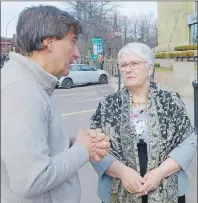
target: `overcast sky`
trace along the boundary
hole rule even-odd
[[[61,9],[62,8],[66,6],[63,2],[53,1],[46,2],[38,1],[35,2],[31,1],[22,2],[17,1],[11,2],[12,1],[4,2],[6,1],[1,1],[1,36],[6,36],[6,27],[9,21],[12,20],[9,24],[7,28],[7,37],[12,37],[16,32],[16,26],[19,14],[25,7],[29,7],[29,6],[42,4],[45,5],[53,5]],[[143,13],[147,14],[152,13],[156,16],[157,16],[157,2],[150,2],[146,1],[146,2],[141,1],[137,2],[133,1],[122,2],[116,1],[117,2],[113,2],[113,4],[119,5],[119,9],[121,13],[126,15],[129,16],[133,15],[135,13]]]

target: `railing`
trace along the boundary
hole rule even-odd
[[[106,68],[105,69],[111,76],[118,77],[118,68],[116,64],[106,64]]]
[[[198,56],[190,56],[188,57],[176,57],[176,61],[180,61],[193,62],[198,62]]]

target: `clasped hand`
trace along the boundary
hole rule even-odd
[[[94,160],[98,162],[102,160],[105,156],[107,156],[110,149],[110,139],[105,134],[101,132],[101,129],[92,130],[90,129],[83,132],[84,131],[80,131],[75,139],[75,142],[83,144],[88,150],[89,154],[90,160]]]
[[[127,167],[126,167],[122,174],[121,179],[123,185],[126,190],[131,193],[136,193],[136,196],[139,197],[145,195],[149,194],[147,193],[149,192],[156,189],[159,185],[163,178],[163,173],[157,168],[150,171],[143,177],[140,176],[138,172],[137,173],[134,169]]]

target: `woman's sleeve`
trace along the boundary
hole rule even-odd
[[[181,167],[183,171],[186,171],[194,157],[195,157],[197,150],[197,135],[194,133],[193,133],[186,139],[170,152],[169,157],[170,157]]]
[[[179,139],[179,143],[174,149],[173,148],[169,154],[170,157],[177,162],[184,171],[187,170],[188,167],[192,160],[196,154],[197,148],[197,135],[194,130],[187,112],[186,106],[178,93],[176,93],[173,98],[172,100],[176,105],[176,109],[174,115],[173,114],[172,120],[176,129],[178,133],[178,135],[176,136],[178,140],[173,140],[177,143]]]
[[[101,102],[99,102],[99,104],[97,108],[95,113],[93,115],[91,119],[91,123],[90,128],[93,129],[101,128],[101,105],[102,107]]]
[[[122,149],[120,141],[120,135],[116,132],[114,127],[110,126],[112,125],[108,123],[109,124],[105,123],[104,115],[105,116],[107,117],[107,120],[111,120],[109,117],[113,116],[107,112],[111,112],[111,108],[108,106],[111,106],[109,101],[108,100],[104,100],[99,103],[99,104],[96,111],[93,115],[91,119],[91,129],[97,129],[97,128],[101,129],[104,134],[110,137],[110,141],[111,147],[109,154],[115,158],[114,160],[117,159],[121,161],[122,159]],[[103,105],[104,103],[104,107]],[[111,160],[113,160],[112,158]]]

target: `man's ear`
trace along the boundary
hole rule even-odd
[[[52,52],[54,48],[55,40],[54,38],[45,38],[47,39],[43,40],[43,43],[44,47],[48,49],[48,51]]]

